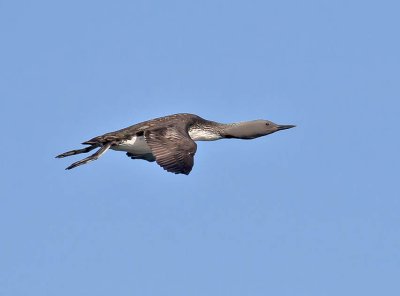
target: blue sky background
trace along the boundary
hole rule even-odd
[[[399,3],[394,1],[82,1],[0,1],[0,118],[1,122],[0,219],[0,295],[11,296],[24,295],[231,295],[400,295],[399,150],[400,78]],[[80,147],[80,143],[94,136],[152,118],[180,112],[196,113],[207,119],[228,122],[264,118],[283,124],[296,124],[297,128],[252,141],[229,140],[199,143],[193,172],[188,176],[168,174],[155,164],[127,159],[124,153],[111,151],[95,162],[71,171],[63,169],[78,158],[54,159],[56,154]]]

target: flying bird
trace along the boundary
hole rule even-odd
[[[194,158],[197,148],[195,141],[210,141],[233,138],[238,139],[253,139],[271,134],[275,132],[295,127],[294,125],[279,125],[267,120],[257,120],[225,124],[207,120],[193,114],[181,113],[154,119],[136,124],[123,129],[98,136],[81,144],[90,146],[82,149],[69,151],[56,156],[56,158],[62,158],[73,155],[89,152],[97,148],[100,148],[95,153],[88,157],[78,161],[65,168],[69,170],[97,159],[110,149],[118,151],[125,151],[127,156],[133,159],[141,159],[156,163],[169,172],[177,174],[184,174],[188,175],[192,170],[194,163]]]

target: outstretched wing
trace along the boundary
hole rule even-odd
[[[194,157],[197,147],[196,143],[191,139],[187,131],[183,128],[178,128],[174,126],[166,127],[155,129],[145,131],[144,135],[147,143],[156,159],[156,162],[167,171],[177,174],[189,174],[194,164]]]

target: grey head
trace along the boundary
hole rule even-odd
[[[221,134],[224,138],[252,139],[268,135],[282,130],[289,129],[295,127],[295,125],[279,125],[267,120],[252,120],[254,121],[249,121],[236,123],[228,125],[224,128]]]

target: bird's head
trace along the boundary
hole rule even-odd
[[[287,129],[295,127],[295,125],[279,125],[267,120],[254,120],[252,121],[242,122],[235,124],[231,125],[224,130],[224,137],[229,138],[252,139],[271,134],[278,131]]]

